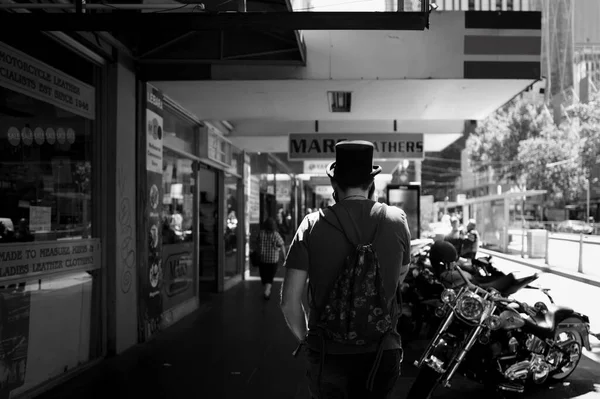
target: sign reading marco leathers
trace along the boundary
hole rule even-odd
[[[350,140],[366,140],[371,142],[375,145],[374,154],[374,159],[420,159],[424,158],[423,133],[366,133],[362,134],[324,133],[300,133],[289,135],[288,160],[335,159],[335,144],[341,141]]]

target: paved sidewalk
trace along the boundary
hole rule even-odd
[[[491,255],[498,258],[503,259],[522,264],[526,266],[534,268],[541,271],[558,275],[570,279],[595,286],[600,288],[600,277],[592,275],[581,273],[557,266],[549,266],[546,264],[544,259],[534,258],[524,258],[517,254],[508,254],[488,249],[480,248],[478,253]]]
[[[130,399],[134,398],[155,399],[185,399],[189,398],[220,399],[309,399],[304,377],[304,358],[292,358],[291,353],[295,348],[295,342],[284,321],[275,296],[269,301],[263,300],[260,280],[243,281],[225,293],[212,295],[202,308],[173,326],[148,343],[137,346],[121,355],[105,361],[70,381],[38,397],[42,399]],[[586,358],[574,375],[570,384],[556,387],[550,391],[531,392],[529,398],[550,399],[584,397],[600,397],[595,391],[594,382],[600,381],[600,366]],[[398,382],[393,399],[405,398],[417,372],[412,363],[422,352],[428,341],[417,341],[405,347],[405,359],[402,369],[403,374]],[[456,376],[451,389],[439,389],[435,395],[441,399],[458,399],[470,396],[481,397],[486,395],[479,385]],[[276,283],[274,289],[278,292],[282,284]]]
[[[262,299],[260,281],[248,281],[239,284],[224,294],[212,294],[209,308],[198,311],[182,320],[146,344],[140,345],[85,372],[79,377],[40,396],[39,399],[128,398],[160,399],[165,398],[285,398],[306,397],[303,391],[303,365],[301,360],[292,358],[291,353],[294,349],[294,339],[288,331],[275,298],[268,301]]]

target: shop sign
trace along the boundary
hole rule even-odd
[[[200,137],[200,156],[227,168],[231,168],[232,164],[233,150],[230,142],[219,134],[215,128],[209,126],[205,129],[201,130]]]
[[[86,270],[96,269],[100,267],[100,239],[86,239],[85,240],[59,241],[16,244],[0,248],[0,279],[28,278],[35,276],[43,276],[67,271]]]
[[[29,229],[34,232],[39,231],[51,231],[51,213],[52,207],[29,206]]]
[[[341,141],[350,140],[368,140],[374,144],[374,159],[424,159],[423,133],[382,133],[346,134],[338,133],[334,134],[330,133],[295,133],[289,135],[288,160],[316,160],[331,159],[335,158],[335,144]]]
[[[314,186],[322,186],[331,185],[331,181],[329,177],[327,176],[313,176],[309,178],[309,183]]]
[[[31,57],[5,44],[0,42],[0,86],[4,87],[51,104],[75,114],[90,119],[95,119],[95,88],[69,76],[54,68]]]
[[[248,198],[249,212],[249,223],[253,224],[260,223],[260,180],[258,176],[253,176],[253,174],[250,178],[250,190]]]
[[[304,161],[303,174],[313,174],[326,175],[326,169],[329,164],[334,161],[332,160],[314,160]]]
[[[161,217],[162,205],[161,201],[164,197],[163,172],[163,94],[151,85],[147,85],[146,124],[146,186],[144,191],[142,203],[146,205],[143,231],[147,238],[147,261],[140,263],[138,290],[140,307],[140,327],[146,340],[159,330],[161,324],[163,311],[163,300],[161,292],[163,286],[162,223]]]
[[[314,192],[315,190],[315,194],[316,194],[323,197],[328,197],[332,195],[333,193],[333,187],[330,185],[324,185],[320,186],[316,186]]]
[[[147,149],[146,160],[147,170],[158,173],[163,173],[163,109],[164,99],[162,93],[150,85],[147,85],[147,97],[146,120],[146,145]]]
[[[164,274],[162,290],[163,302],[163,309],[166,310],[172,309],[176,306],[194,297],[194,282],[195,270],[193,260],[193,243],[185,243],[164,245],[162,254]]]
[[[276,187],[276,201],[279,203],[289,203],[291,200],[291,193],[292,195],[291,186],[291,181],[278,181]]]

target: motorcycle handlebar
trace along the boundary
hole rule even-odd
[[[536,309],[533,307],[524,302],[521,302],[517,300],[511,298],[499,297],[494,297],[496,298],[492,298],[492,301],[496,302],[509,304],[514,303],[518,305],[522,308],[525,313],[532,317],[536,315],[537,313]]]
[[[523,302],[520,302],[512,298],[508,298],[500,296],[490,298],[495,302],[501,302],[508,304],[515,303],[521,307],[525,312],[531,316],[533,316],[538,313],[534,308]],[[469,288],[478,287],[472,283],[465,274],[465,273],[458,264],[455,264],[455,269],[459,274],[465,283]]]

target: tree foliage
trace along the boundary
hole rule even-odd
[[[584,104],[580,103],[572,105],[566,109],[567,118],[564,119],[561,125],[561,130],[565,131],[571,129],[579,133],[579,137],[581,148],[581,163],[586,175],[595,163],[597,157],[600,153],[600,94],[597,92],[590,102]]]
[[[521,176],[527,188],[532,189],[547,190],[549,200],[556,205],[561,205],[576,200],[583,186],[583,176],[578,158],[579,146],[578,135],[573,131],[564,132],[553,126],[549,126],[538,136],[529,138],[520,142],[516,163],[522,167]],[[547,166],[557,162],[565,162],[551,166]]]
[[[500,109],[491,115],[481,123],[467,141],[467,147],[471,167],[474,171],[483,172],[491,168],[498,179],[519,184],[522,177],[522,165],[518,162],[519,146],[522,141],[539,136],[543,130],[552,124],[552,117],[541,104],[536,104],[526,100],[519,100]]]
[[[554,124],[553,117],[543,104],[535,103],[528,99],[519,99],[508,104],[491,115],[481,123],[467,141],[466,147],[472,171],[480,172],[492,169],[499,180],[523,186],[529,189],[544,189],[548,191],[550,200],[557,205],[577,200],[583,192],[585,179],[600,152],[600,97],[596,96],[587,104],[576,104],[566,108],[566,116],[558,127]],[[547,165],[560,161],[564,162],[554,166]]]

